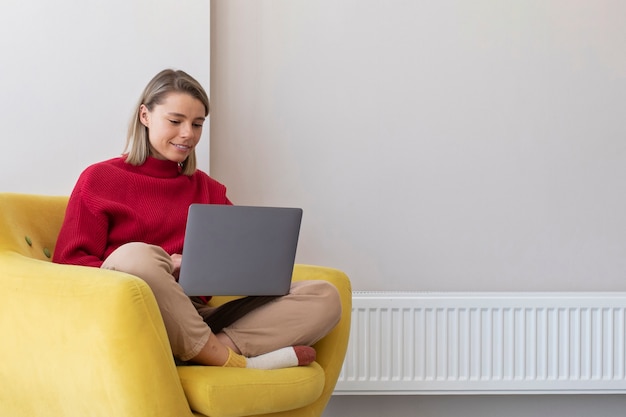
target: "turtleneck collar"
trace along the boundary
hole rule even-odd
[[[133,170],[152,177],[161,178],[174,178],[182,175],[178,163],[170,160],[162,160],[149,156],[143,164],[139,166],[134,166],[128,165]]]

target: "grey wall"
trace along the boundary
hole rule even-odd
[[[339,267],[349,274],[356,290],[626,290],[626,195],[623,191],[626,174],[626,24],[626,3],[621,1],[523,0],[414,0],[216,0],[212,2],[211,88],[212,92],[211,173],[229,187],[229,196],[239,204],[297,205],[305,208],[298,261]],[[324,416],[554,416],[623,416],[626,403],[623,396],[428,397],[347,397],[334,397]]]
[[[626,3],[613,1],[497,0],[399,1],[217,0],[213,2],[212,87],[212,173],[230,187],[230,196],[239,203],[302,205],[305,213],[299,258],[302,262],[326,264],[347,270],[357,289],[435,290],[495,290],[626,289],[626,195],[623,191],[626,174],[626,131],[624,98],[626,93],[626,25],[622,24]]]

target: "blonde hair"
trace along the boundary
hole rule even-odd
[[[151,112],[156,105],[161,104],[169,93],[176,92],[186,93],[200,101],[205,106],[205,118],[209,112],[209,101],[208,96],[200,83],[184,71],[167,69],[158,73],[146,86],[140,98],[129,125],[126,144],[124,152],[127,152],[126,162],[132,165],[142,165],[150,154],[150,147],[147,127],[140,122],[140,110],[142,103]],[[196,155],[194,149],[182,164],[182,174],[191,176],[196,170]]]

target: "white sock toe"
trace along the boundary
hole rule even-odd
[[[247,359],[246,366],[247,368],[262,369],[277,369],[298,366],[298,358],[293,347],[285,347],[271,352]]]

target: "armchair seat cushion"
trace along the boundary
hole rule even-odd
[[[308,366],[273,370],[240,369],[199,366],[179,366],[177,370],[186,396],[192,410],[213,417],[229,417],[258,414],[297,409],[311,404],[319,398],[325,386],[325,373],[321,366],[315,362]]]

